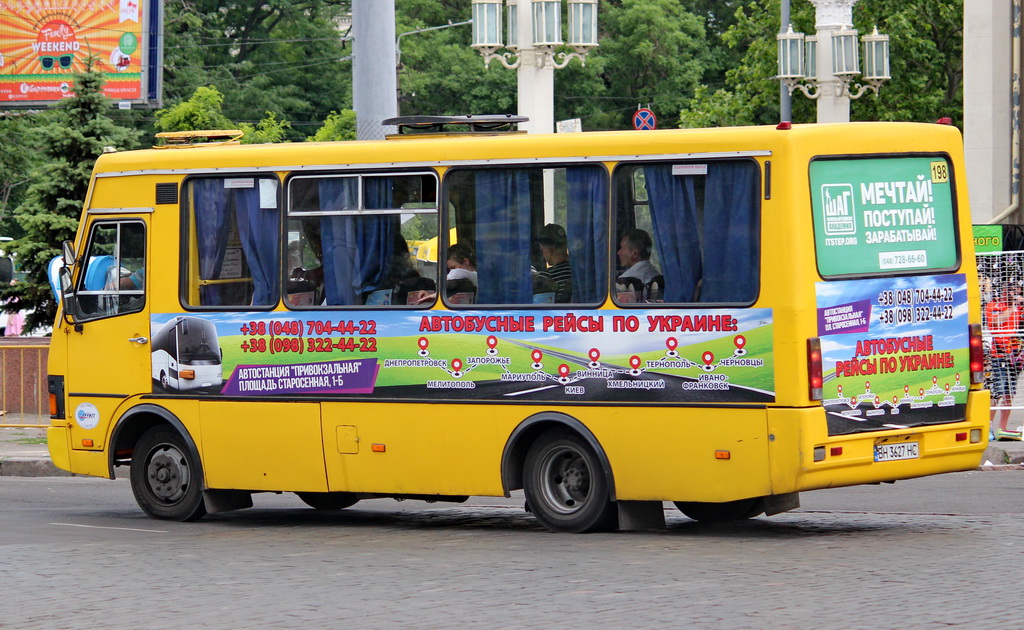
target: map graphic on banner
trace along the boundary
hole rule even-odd
[[[504,311],[490,313],[394,310],[374,311],[313,311],[278,313],[185,313],[152,315],[150,324],[154,392],[233,396],[352,395],[408,399],[541,400],[550,401],[767,402],[775,400],[771,309],[716,309],[700,311],[631,310],[623,313],[595,311]]]
[[[143,102],[152,96],[146,79],[151,71],[147,47],[151,36],[146,25],[151,4],[149,0],[68,0],[41,2],[28,2],[21,0],[0,0],[0,103],[24,105],[57,101],[73,96],[73,74],[85,71],[89,57],[105,78],[104,95],[117,101]]]
[[[881,427],[898,428],[945,422],[964,417],[970,380],[969,353],[969,333],[966,277],[962,274],[884,279],[820,282],[816,284],[819,337],[821,341],[824,378],[824,405],[828,413],[830,434],[848,433]]]

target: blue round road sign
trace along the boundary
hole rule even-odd
[[[633,127],[637,130],[652,130],[656,129],[656,118],[654,113],[650,110],[646,108],[641,108],[636,111],[633,117]]]

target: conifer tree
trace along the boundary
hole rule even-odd
[[[12,247],[21,270],[28,274],[24,282],[0,289],[0,300],[10,299],[5,309],[31,311],[25,322],[26,331],[52,324],[56,313],[56,304],[49,285],[46,272],[50,260],[59,255],[62,241],[74,238],[94,163],[107,146],[120,150],[134,148],[137,143],[137,133],[127,128],[119,126],[108,116],[111,101],[102,94],[103,76],[90,65],[85,71],[75,75],[74,96],[62,101],[43,116],[42,124],[33,131],[31,142],[43,162],[29,174],[31,182],[22,202],[12,215],[24,231],[24,236],[13,243]]]

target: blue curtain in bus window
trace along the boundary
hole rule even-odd
[[[479,170],[475,176],[478,289],[477,302],[483,304],[531,304],[533,299],[530,266],[530,186],[529,173],[524,170],[495,170]]]
[[[359,264],[357,275],[360,291],[369,292],[382,288],[391,288],[384,286],[389,280],[394,281],[389,275],[394,257],[399,253],[395,243],[402,238],[400,232],[400,219],[398,215],[370,215],[360,217],[356,230],[359,256]],[[392,177],[369,177],[364,180],[364,204],[367,209],[389,209],[392,205]]]
[[[276,208],[261,208],[258,179],[252,188],[233,189],[236,217],[240,240],[249,268],[253,283],[252,305],[272,305],[276,299],[275,288],[279,263],[278,247],[279,239],[279,222]]]
[[[573,281],[572,303],[594,303],[602,300],[607,282],[607,266],[604,261],[607,233],[607,184],[602,170],[594,167],[570,167],[566,169],[567,191],[567,235]]]
[[[199,271],[201,279],[215,279],[219,277],[225,254],[229,222],[228,196],[222,179],[192,179],[192,189],[199,259]],[[200,286],[200,305],[221,305],[221,287],[217,285]]]
[[[356,222],[354,216],[324,216],[320,221],[325,303],[329,305],[357,305],[357,289],[359,285],[356,274]],[[331,178],[318,181],[319,197],[319,210],[324,211],[337,211],[357,208],[357,180],[353,178]]]
[[[748,302],[757,298],[759,267],[759,215],[758,203],[760,171],[755,164],[748,162],[710,162],[705,187],[704,214],[704,233],[706,240],[713,241],[706,244],[703,265],[703,284],[700,297],[700,302]]]
[[[653,238],[659,255],[662,274],[665,280],[664,302],[692,302],[702,273],[702,266],[697,217],[697,203],[693,178],[689,176],[673,176],[671,164],[643,166],[654,233]]]

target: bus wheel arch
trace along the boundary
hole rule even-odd
[[[535,416],[520,425],[521,431],[510,438],[503,459],[503,477],[507,477],[506,486],[522,486],[527,499],[527,508],[542,525],[553,531],[574,533],[611,530],[618,526],[617,505],[613,499],[611,469],[604,451],[592,433],[578,421],[568,416],[552,413]]]
[[[571,416],[557,412],[540,412],[523,420],[513,431],[506,442],[502,455],[501,468],[502,485],[506,496],[510,496],[512,490],[522,489],[527,454],[532,445],[543,433],[560,428],[566,428],[578,434],[596,454],[608,483],[609,500],[616,500],[614,477],[612,469],[606,454],[600,443],[590,430],[581,422]]]
[[[168,425],[180,434],[190,455],[197,461],[201,461],[197,445],[183,423],[173,413],[162,407],[152,404],[142,404],[133,407],[120,417],[110,439],[109,458],[108,466],[111,480],[115,478],[115,467],[130,460],[135,447],[143,435],[152,428],[162,425]]]

